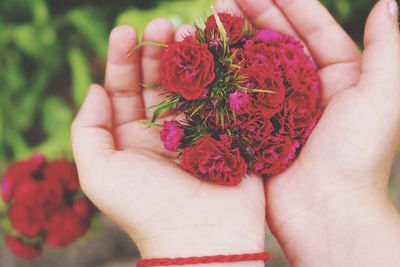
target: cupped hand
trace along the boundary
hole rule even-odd
[[[97,207],[126,230],[138,246],[143,257],[157,257],[202,256],[219,254],[256,253],[264,251],[265,213],[264,189],[260,177],[249,177],[238,187],[224,187],[202,182],[186,172],[175,162],[177,155],[166,153],[159,136],[159,130],[145,127],[137,121],[148,119],[151,113],[147,108],[159,102],[161,90],[145,89],[140,85],[158,83],[158,67],[163,48],[148,46],[130,53],[138,43],[137,33],[130,26],[119,26],[113,30],[110,36],[108,58],[104,88],[98,85],[91,86],[85,101],[73,124],[72,131],[73,149],[83,190]],[[156,19],[149,23],[145,30],[143,41],[167,44],[174,39],[174,32],[171,23],[164,19]],[[175,34],[175,38],[179,39],[192,28],[183,25]]]
[[[395,1],[379,0],[369,17],[365,30],[365,50],[362,54],[357,46],[318,0],[237,0],[233,1],[219,1],[220,6],[228,7],[235,12],[243,12],[258,28],[270,28],[299,37],[319,67],[319,72],[323,86],[322,105],[324,109],[323,115],[297,160],[287,171],[266,181],[267,221],[273,233],[277,238],[293,266],[376,266],[381,263],[386,266],[397,266],[400,261],[398,254],[400,243],[400,218],[388,199],[388,182],[390,170],[400,135],[400,38]]]

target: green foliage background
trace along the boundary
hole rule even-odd
[[[93,82],[102,83],[108,35],[114,25],[126,23],[135,26],[141,34],[146,23],[153,18],[161,16],[169,18],[176,25],[185,22],[190,22],[209,13],[211,0],[116,0],[112,1],[102,0],[71,0],[67,1],[51,0],[1,0],[0,5],[0,173],[14,160],[27,157],[34,152],[44,153],[50,158],[64,157],[71,158],[69,128],[74,115],[83,101],[88,85]],[[322,0],[350,34],[361,44],[365,19],[375,0]]]

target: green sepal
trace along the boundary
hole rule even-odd
[[[162,124],[152,122],[143,120],[141,120],[137,122],[145,126],[150,127],[163,128]]]

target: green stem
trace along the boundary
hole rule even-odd
[[[141,42],[141,43],[134,47],[128,52],[126,56],[127,58],[131,56],[133,53],[139,49],[140,49],[145,46],[152,46],[157,47],[168,48],[168,45],[154,42]]]

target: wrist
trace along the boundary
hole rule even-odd
[[[308,233],[308,237],[303,237],[303,241],[300,248],[299,243],[293,242],[286,243],[284,250],[290,251],[289,259],[292,266],[299,267],[341,266],[343,267],[362,266],[366,267],[378,266],[380,262],[385,262],[385,267],[398,266],[400,259],[398,252],[400,245],[400,219],[399,215],[389,200],[385,197],[379,194],[369,194],[360,197],[358,196],[342,202],[338,201],[334,206],[319,218],[309,226],[314,230]],[[387,261],[391,258],[392,264]]]
[[[156,258],[201,257],[203,256],[226,255],[257,253],[265,251],[265,242],[264,240],[265,234],[263,226],[261,233],[254,229],[248,230],[228,229],[225,227],[213,226],[204,226],[190,227],[188,231],[184,229],[179,229],[171,230],[171,235],[167,233],[161,234],[159,233],[153,237],[142,240],[136,241],[138,248],[143,259]],[[212,266],[246,266],[253,267],[264,266],[264,262],[260,261],[246,261],[248,262],[228,263],[212,264]],[[192,266],[201,266],[197,264]]]

